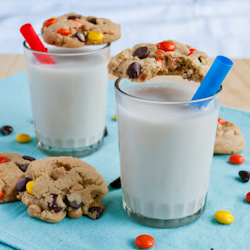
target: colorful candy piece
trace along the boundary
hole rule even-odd
[[[30,178],[26,177],[24,178],[23,178],[17,183],[16,187],[17,191],[22,192],[26,190],[26,184],[31,181],[32,181]]]
[[[232,155],[231,155],[229,159],[230,163],[235,164],[240,164],[244,162],[245,160],[243,156],[236,154]]]
[[[250,193],[249,191],[246,195],[246,199],[250,204]]]
[[[226,124],[226,121],[224,119],[220,118],[218,118],[218,122],[223,125],[224,124]]]
[[[215,214],[215,217],[217,221],[223,224],[229,224],[233,222],[234,221],[234,217],[233,216],[230,212],[222,210],[219,210],[221,211],[217,211]]]
[[[2,133],[4,135],[9,135],[13,130],[14,129],[10,126],[6,125],[7,126],[2,126],[0,129],[0,133]]]
[[[43,23],[43,27],[47,27],[57,22],[57,20],[54,16],[53,18],[47,20]]]
[[[27,134],[19,134],[16,136],[16,140],[21,143],[26,143],[30,141],[31,139],[31,137]]]
[[[190,49],[190,53],[187,55],[190,55],[196,53],[198,51],[195,49]]]
[[[2,189],[0,192],[0,201],[4,195],[4,191]]]
[[[155,51],[155,53],[161,55],[165,55],[165,52],[161,51]]]
[[[56,31],[58,32],[56,33],[58,33],[64,36],[67,36],[71,34],[71,30],[67,29],[60,29]]]
[[[0,156],[0,165],[2,163],[6,163],[8,160],[6,157],[2,156]]]
[[[174,51],[176,48],[176,46],[171,42],[164,41],[166,42],[162,42],[157,45],[157,48],[161,50],[168,51]]]
[[[156,61],[159,62],[163,63],[163,60],[159,58],[156,58]]]
[[[246,171],[239,171],[239,176],[240,176],[242,181],[244,182],[248,182],[250,177],[250,172]]]
[[[35,181],[29,181],[26,185],[26,189],[29,194],[34,195],[32,186],[35,184]]]
[[[148,235],[142,235],[138,236],[135,240],[135,244],[140,248],[145,249],[152,248],[150,247],[154,246],[155,242],[154,238],[152,236]]]
[[[117,120],[117,115],[115,114],[113,118],[115,120]]]
[[[88,40],[93,43],[98,43],[102,41],[104,37],[103,34],[104,33],[98,33],[94,31],[90,31],[92,32],[89,32],[88,36]]]

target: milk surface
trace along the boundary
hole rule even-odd
[[[208,189],[211,165],[212,161],[218,113],[218,110],[214,110],[214,103],[210,102],[206,109],[196,110],[191,108],[187,105],[162,105],[162,101],[170,102],[187,101],[191,99],[197,88],[176,84],[160,83],[158,84],[144,84],[134,87],[130,87],[124,90],[128,95],[139,97],[136,102],[126,101],[117,102],[117,116],[119,135],[120,158],[121,168],[121,178],[124,199],[128,207],[145,217],[164,220],[173,219],[177,219],[192,215],[203,207]],[[147,103],[142,99],[153,100],[153,104]]]
[[[100,140],[103,136],[105,126],[106,106],[107,85],[108,81],[107,62],[102,62],[105,60],[100,60],[100,63],[96,63],[97,59],[93,56],[83,62],[80,57],[71,58],[67,59],[58,57],[55,59],[56,63],[52,65],[40,64],[37,60],[27,61],[27,70],[30,87],[33,117],[37,136],[40,142],[48,146],[59,148],[78,148],[92,145]],[[95,63],[91,62],[95,59]]]

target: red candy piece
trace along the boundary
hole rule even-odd
[[[57,19],[53,18],[47,20],[43,23],[43,27],[47,27],[57,22]]]
[[[0,156],[0,163],[6,163],[8,160],[6,157]]]
[[[250,192],[248,192],[246,196],[246,200],[250,203]]]
[[[142,235],[138,236],[135,240],[135,244],[140,248],[145,249],[152,248],[150,247],[154,246],[155,242],[154,238],[152,236],[146,235]]]
[[[4,193],[2,189],[0,192],[0,201],[4,195]]]
[[[176,47],[172,42],[162,42],[158,44],[157,47],[159,49],[166,51],[173,51],[177,48]]]
[[[244,157],[240,155],[234,154],[235,155],[231,155],[229,159],[230,163],[235,164],[240,164],[244,162],[245,161]]]
[[[71,34],[71,30],[67,29],[60,29],[56,31],[58,32],[56,33],[58,33],[62,35],[66,36]]]
[[[165,52],[161,51],[155,51],[155,53],[161,55],[165,55]]]
[[[196,53],[198,51],[195,49],[190,49],[190,53],[187,55],[190,55]]]
[[[163,63],[163,60],[159,58],[156,58],[156,61]]]
[[[218,118],[218,122],[223,125],[224,124],[227,122],[223,119],[222,118]]]

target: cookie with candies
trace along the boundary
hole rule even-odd
[[[46,43],[60,47],[74,48],[81,47],[88,45],[97,45],[110,43],[120,38],[121,36],[120,25],[114,23],[108,19],[104,18],[100,18],[91,16],[85,16],[74,13],[70,13],[58,17],[54,17],[45,21],[41,30],[43,39]]]
[[[196,49],[189,45],[186,45],[176,41],[171,40],[167,40],[156,44],[146,43],[138,44],[131,49],[127,49],[121,52],[112,58],[108,66],[109,73],[117,77],[128,78],[132,81],[139,82],[144,82],[158,75],[180,75],[182,78],[199,82],[203,80],[210,67],[207,54]]]

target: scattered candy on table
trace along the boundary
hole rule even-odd
[[[2,163],[6,163],[8,160],[6,157],[2,156],[0,156],[0,165]]]
[[[242,181],[244,182],[248,182],[250,177],[250,172],[246,171],[239,171],[239,176],[240,176]]]
[[[26,185],[26,189],[29,194],[34,195],[32,186],[35,184],[35,181],[29,181]]]
[[[142,235],[138,236],[135,240],[135,244],[140,248],[145,249],[152,248],[150,247],[154,246],[155,242],[154,238],[152,236],[148,235]]]
[[[88,36],[88,40],[93,43],[98,43],[102,41],[103,39],[103,33],[98,33],[94,31],[90,31],[92,32],[89,32]]]
[[[223,224],[229,224],[233,222],[234,221],[234,217],[233,216],[230,212],[222,210],[219,210],[221,211],[217,211],[215,214],[215,217],[217,221]]]
[[[250,204],[250,193],[249,191],[246,195],[246,199]]]
[[[113,118],[115,120],[117,120],[117,115],[115,114]]]
[[[30,141],[31,139],[31,137],[27,134],[19,134],[16,136],[16,140],[21,143],[26,143]]]
[[[231,155],[229,159],[230,163],[235,164],[240,164],[244,162],[245,160],[243,156],[236,154],[232,155]]]
[[[9,135],[13,130],[14,129],[10,126],[6,125],[4,127],[3,125],[0,129],[0,132],[4,135]]]

